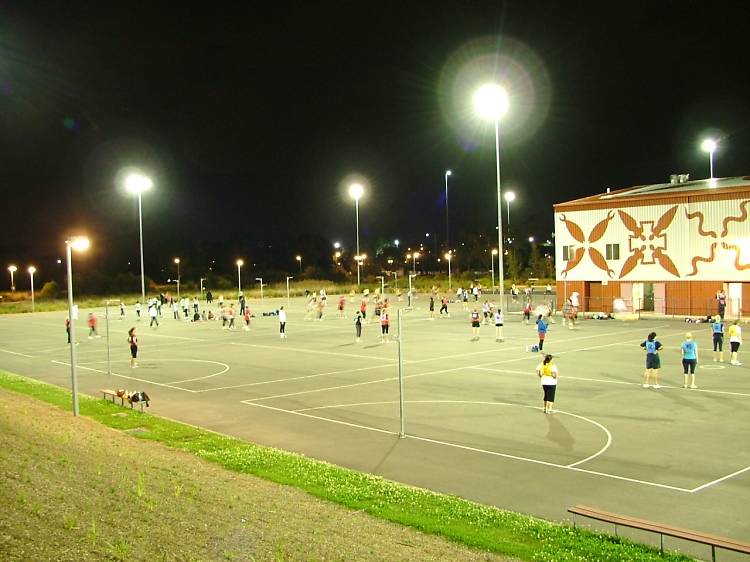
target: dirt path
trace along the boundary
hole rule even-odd
[[[312,497],[300,491],[249,476],[236,474],[186,454],[112,430],[85,418],[73,418],[71,414],[29,398],[0,390],[0,557],[4,560],[192,560],[412,560],[507,560],[501,557],[464,548],[448,541],[393,524]]]

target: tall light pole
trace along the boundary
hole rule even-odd
[[[448,267],[449,287],[449,292],[452,288],[451,265],[451,263],[452,256],[451,252],[447,252],[444,256],[448,263]]]
[[[421,256],[420,255],[419,252],[414,252],[412,253],[413,265],[413,273],[416,274],[416,259]]]
[[[238,300],[242,293],[241,284],[241,268],[244,264],[244,262],[241,258],[236,261],[238,280]]]
[[[260,282],[261,300],[263,304],[264,299],[263,294],[263,289],[264,285],[262,276],[257,278],[255,278],[255,280]]]
[[[67,275],[68,309],[70,345],[72,394],[74,416],[78,416],[79,411],[76,364],[76,349],[75,324],[73,314],[73,295],[72,272],[72,250],[83,251],[89,249],[90,243],[89,238],[77,236],[66,240],[67,264]]]
[[[9,274],[10,272],[11,287],[11,291],[14,292],[15,291],[14,276],[14,275],[17,270],[17,266],[11,264],[8,268]]]
[[[508,96],[505,90],[497,84],[491,83],[482,86],[478,89],[473,98],[475,108],[481,117],[494,121],[495,129],[497,209],[498,231],[498,248],[500,257],[498,267],[498,278],[501,295],[504,291],[504,275],[502,259],[503,251],[502,217],[501,208],[502,201],[501,196],[500,169],[499,130],[499,119],[507,112],[509,104]]]
[[[174,262],[177,266],[177,295],[179,301],[180,299],[180,284],[181,280],[180,269],[180,258],[174,258]],[[201,291],[202,293],[202,288]]]
[[[713,154],[717,147],[717,143],[712,139],[707,139],[703,141],[702,146],[702,150],[709,153],[710,171],[710,179],[714,179],[713,164]]]
[[[494,256],[499,254],[497,249],[492,249],[491,252],[491,273],[492,291],[493,295],[495,291],[495,285],[494,278],[495,280],[494,267]],[[501,293],[502,295],[502,290]]]
[[[137,195],[138,203],[139,225],[140,251],[141,280],[142,290],[142,302],[145,303],[145,280],[144,263],[143,240],[142,215],[142,193],[152,188],[153,184],[152,180],[148,177],[139,173],[135,173],[129,175],[125,180],[125,187],[129,192]]]
[[[376,279],[380,279],[381,281],[381,295],[384,295],[385,293],[385,289],[384,282],[385,276],[379,275],[381,276],[376,276]]]
[[[295,258],[299,265],[299,269],[300,275],[302,272],[302,257],[301,255],[297,255]]]
[[[360,256],[359,222],[359,200],[364,193],[364,187],[358,183],[354,183],[349,186],[349,194],[355,201],[356,231],[356,250],[357,256]],[[360,286],[361,268],[361,259],[357,259],[357,285]]]
[[[450,169],[445,171],[445,195],[446,217],[446,249],[450,249],[449,232],[449,219],[448,196],[448,177],[452,175],[452,171]]]
[[[515,200],[516,196],[514,192],[510,191],[506,191],[504,195],[504,198],[506,202],[507,212],[507,220],[508,226],[510,223],[510,204]]]
[[[36,268],[33,266],[28,267],[28,272],[30,276],[31,299],[32,303],[32,313],[36,312],[35,311],[35,304],[34,281],[34,273],[36,272]]]
[[[286,278],[287,298],[287,305],[288,309],[290,305],[290,285],[289,281],[294,278],[291,276],[287,276]]]

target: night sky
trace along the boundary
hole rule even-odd
[[[478,232],[495,236],[494,134],[471,113],[471,93],[484,79],[498,78],[510,92],[511,110],[501,125],[501,171],[503,186],[514,190],[518,198],[511,208],[511,226],[518,235],[548,238],[552,229],[552,204],[613,188],[666,181],[670,173],[687,172],[694,178],[708,176],[708,157],[698,149],[701,138],[710,133],[720,141],[715,172],[722,177],[750,173],[746,158],[750,144],[749,18],[742,3],[646,2],[297,2],[249,3],[242,9],[231,3],[149,3],[4,2],[0,4],[0,140],[3,223],[0,256],[4,263],[47,263],[62,253],[64,236],[77,229],[91,233],[102,264],[115,271],[138,257],[137,203],[117,185],[119,171],[133,165],[154,177],[155,189],[143,197],[147,270],[179,256],[195,262],[216,259],[230,271],[237,255],[297,268],[292,256],[313,243],[354,245],[354,206],[344,189],[353,174],[365,178],[368,190],[360,206],[363,250],[380,240],[398,238],[407,246],[430,232],[441,241],[445,238],[444,170],[450,168],[451,239]]]

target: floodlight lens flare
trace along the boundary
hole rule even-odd
[[[78,251],[86,251],[90,246],[90,241],[87,237],[81,236],[76,237],[72,237],[69,243],[72,249]]]
[[[28,268],[28,272],[33,275],[36,271],[36,268],[33,266],[31,266]]]
[[[242,259],[238,259],[236,262],[236,264],[239,268],[240,267],[244,265],[244,261]]]
[[[482,117],[489,120],[496,120],[503,116],[507,111],[509,107],[509,101],[507,93],[501,86],[493,83],[482,85],[476,92],[473,99],[475,108],[478,114]]]
[[[147,176],[140,174],[130,174],[125,180],[125,187],[129,192],[138,194],[148,190],[153,186],[152,180]]]
[[[349,188],[349,194],[353,199],[358,200],[361,198],[364,192],[364,188],[361,184],[357,183],[352,183]]]
[[[450,176],[452,175],[452,171],[451,170],[447,170],[445,173],[446,176]]]
[[[12,265],[8,267],[8,271],[12,273],[15,273],[17,271],[17,267],[14,265]]]
[[[717,142],[712,139],[707,139],[703,141],[702,146],[702,150],[706,152],[713,152],[715,151],[717,147]]]
[[[511,202],[515,200],[516,196],[514,192],[510,191],[506,191],[504,195],[504,197],[507,202]]]

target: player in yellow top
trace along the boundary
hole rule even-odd
[[[735,322],[729,327],[728,332],[729,339],[731,350],[731,358],[730,365],[739,366],[742,364],[738,361],[738,351],[742,341],[742,329],[739,324],[739,320],[735,320]]]

